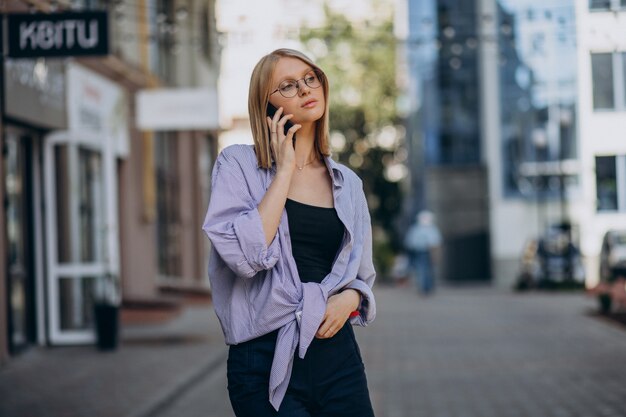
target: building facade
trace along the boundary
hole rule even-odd
[[[207,243],[200,230],[208,199],[211,167],[217,148],[217,85],[220,55],[214,14],[215,6],[212,0],[161,1],[160,0],[110,2],[98,1],[71,2],[75,11],[107,10],[110,22],[110,54],[102,57],[66,58],[6,59],[4,63],[2,144],[3,148],[1,194],[4,198],[0,263],[4,275],[0,282],[0,363],[31,345],[93,343],[93,304],[98,284],[104,275],[118,277],[123,305],[149,303],[159,299],[163,291],[207,290],[206,265]],[[137,92],[164,87],[213,90],[215,114],[206,115],[216,122],[200,129],[170,128],[157,131],[137,128]],[[8,2],[6,12],[53,13],[48,3]]]
[[[582,173],[582,203],[577,214],[581,220],[581,246],[587,260],[588,286],[594,286],[599,280],[599,255],[603,236],[609,229],[626,230],[626,140],[624,133],[626,126],[626,0],[606,0],[601,1],[577,2],[578,53],[579,85],[578,91]]]
[[[408,118],[408,143],[411,154],[412,188],[416,201],[410,209],[411,213],[423,208],[434,211],[442,228],[444,243],[443,278],[452,281],[491,281],[494,285],[511,288],[519,273],[521,254],[527,242],[544,234],[550,227],[564,223],[572,223],[575,242],[583,242],[585,230],[581,210],[584,205],[583,187],[585,171],[581,163],[581,126],[578,64],[576,2],[568,0],[555,0],[538,3],[534,1],[478,0],[471,2],[448,0],[408,1],[409,31],[404,43],[408,60],[410,107]]]
[[[407,206],[409,219],[420,210],[427,209],[434,212],[444,239],[440,278],[450,281],[488,281],[491,277],[489,257],[489,211],[486,160],[483,147],[479,82],[479,46],[476,2],[444,1],[408,1],[408,27],[401,39],[406,54],[407,88],[407,146],[409,153],[411,180],[409,196],[413,199]]]

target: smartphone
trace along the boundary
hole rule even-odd
[[[273,119],[273,118],[275,114],[278,109],[270,103],[268,103],[267,106],[267,116]],[[287,120],[284,126],[284,133],[286,136],[288,131],[294,124],[289,120]],[[295,148],[295,145],[296,135],[294,134],[292,139],[294,148]]]

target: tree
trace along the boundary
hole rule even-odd
[[[394,223],[401,210],[402,194],[398,182],[406,172],[402,158],[406,153],[402,151],[403,134],[396,108],[398,89],[396,83],[396,41],[393,31],[393,18],[383,3],[376,3],[374,15],[371,19],[355,23],[325,5],[325,24],[321,27],[301,29],[300,37],[302,42],[328,76],[330,84],[330,118],[331,144],[336,160],[351,167],[362,178],[372,217],[374,233],[374,256],[380,276],[384,278],[393,261],[393,256],[401,248],[398,234]]]

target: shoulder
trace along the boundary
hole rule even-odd
[[[252,157],[252,159],[256,160],[255,152],[253,145],[240,144],[234,144],[228,146],[221,151],[218,157],[218,160],[227,161],[249,161]]]
[[[240,169],[245,174],[251,174],[256,172],[259,168],[255,152],[253,145],[238,144],[234,144],[223,149],[219,154],[216,160],[216,165],[218,166],[223,165]]]
[[[249,184],[254,182],[259,175],[259,169],[253,145],[247,145],[238,144],[231,145],[221,150],[215,161],[212,172],[212,185],[215,186],[218,181],[226,181],[232,186],[235,184]]]

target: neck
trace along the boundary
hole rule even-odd
[[[296,134],[296,145],[295,149],[296,159],[296,163],[298,166],[302,166],[315,158],[315,149],[314,145],[315,141],[315,127],[314,123],[306,123],[308,124],[303,124]]]

